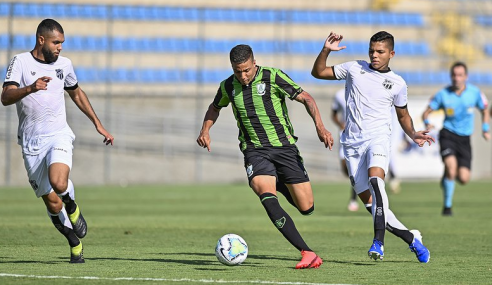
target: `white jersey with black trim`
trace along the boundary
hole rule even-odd
[[[345,79],[346,83],[345,102],[346,100],[346,126],[341,139],[341,144],[349,144],[353,146],[371,139],[377,136],[391,134],[392,114],[391,108],[394,106],[403,107],[407,106],[407,85],[403,78],[390,70],[387,72],[380,72],[372,69],[367,61],[359,60],[347,62],[334,66],[334,71],[335,75],[338,80]]]
[[[42,138],[52,136],[58,133],[67,133],[74,136],[72,131],[68,125],[66,119],[66,115],[64,93],[64,89],[77,89],[77,79],[71,61],[67,58],[59,56],[56,62],[48,64],[38,60],[29,52],[25,52],[14,56],[8,67],[3,87],[10,85],[15,85],[21,88],[31,85],[39,78],[45,76],[52,77],[51,81],[47,85],[47,90],[40,90],[25,97],[16,103],[17,112],[19,120],[18,133],[18,143],[22,146],[25,153],[34,153],[37,151],[31,147]]]

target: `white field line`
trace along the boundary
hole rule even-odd
[[[72,279],[95,280],[122,281],[152,281],[175,282],[184,282],[207,283],[220,283],[224,284],[231,283],[231,284],[238,283],[260,284],[291,285],[350,285],[348,284],[340,284],[320,283],[298,282],[287,282],[265,281],[260,280],[242,281],[234,281],[206,279],[195,279],[183,278],[179,279],[169,278],[145,278],[123,277],[110,278],[106,277],[86,276],[81,276],[77,277],[73,276],[54,276],[32,275],[14,274],[4,273],[0,273],[0,277],[24,278],[41,279]]]

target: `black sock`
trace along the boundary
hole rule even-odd
[[[351,192],[351,200],[354,201],[352,200],[357,200],[357,195],[355,191],[351,188],[350,190]]]
[[[276,184],[276,191],[282,193],[288,202],[296,208],[297,208],[292,196],[291,195],[289,190],[285,184],[279,181]]]
[[[52,221],[54,225],[58,230],[61,234],[65,236],[70,246],[72,247],[76,246],[80,244],[80,240],[78,238],[75,234],[73,230],[67,227],[63,224],[58,216],[54,216],[50,215]]]
[[[68,214],[73,214],[75,211],[77,206],[75,202],[71,198],[68,193],[63,196],[62,197],[62,201],[64,202],[65,206],[65,208]]]
[[[389,223],[387,223],[386,228],[389,232],[400,238],[405,242],[410,245],[413,241],[414,235],[408,230],[403,230],[392,227]],[[366,207],[367,211],[372,214],[372,206],[368,206],[370,207]]]
[[[383,206],[382,199],[379,187],[378,182],[376,178],[371,178],[370,183],[374,191],[373,191],[376,197],[372,197],[376,199],[376,207],[379,211],[375,213],[374,220],[374,238],[384,243],[384,238],[386,225],[385,220],[385,215]]]
[[[297,230],[293,221],[289,215],[283,210],[278,201],[278,197],[271,193],[265,193],[259,196],[261,202],[265,209],[269,217],[274,224],[277,228],[288,241],[295,247],[299,250],[312,251],[306,244]]]
[[[387,224],[386,229],[390,232],[396,236],[400,238],[408,244],[410,245],[413,241],[414,235],[408,230],[403,230],[395,228],[394,228],[389,224]]]

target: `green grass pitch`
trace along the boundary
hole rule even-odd
[[[431,250],[430,264],[420,264],[404,242],[387,232],[384,262],[368,260],[367,253],[372,241],[372,224],[370,215],[363,208],[354,214],[346,210],[349,195],[347,183],[314,184],[316,210],[312,216],[303,217],[281,197],[281,203],[293,218],[297,227],[307,242],[323,259],[324,263],[319,269],[299,270],[292,269],[301,256],[272,225],[258,199],[245,184],[225,185],[180,185],[109,187],[76,187],[76,197],[89,226],[88,235],[83,239],[86,264],[68,264],[69,249],[66,241],[51,224],[41,199],[37,199],[29,188],[0,188],[0,284],[205,284],[209,282],[220,282],[227,284],[492,284],[492,183],[485,181],[456,187],[454,217],[444,217],[440,215],[442,199],[438,183],[404,183],[400,194],[389,194],[390,206],[400,220],[411,229],[416,228],[422,232],[424,244]],[[228,267],[219,263],[214,254],[214,247],[219,237],[227,233],[237,233],[245,239],[249,247],[249,256],[241,266]]]

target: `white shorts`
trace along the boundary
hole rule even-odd
[[[378,167],[383,169],[386,175],[388,170],[390,154],[390,140],[389,136],[381,136],[383,137],[374,138],[361,145],[359,145],[356,149],[348,145],[344,145],[344,150],[346,162],[352,186],[355,192],[359,194],[369,189],[369,180],[368,169],[372,167]]]
[[[38,198],[48,194],[53,191],[52,187],[50,183],[48,169],[51,164],[56,163],[62,163],[68,165],[71,170],[72,164],[73,136],[65,134],[59,134],[44,140],[42,148],[39,154],[33,155],[24,153],[23,155],[25,167],[27,171],[29,182]]]

